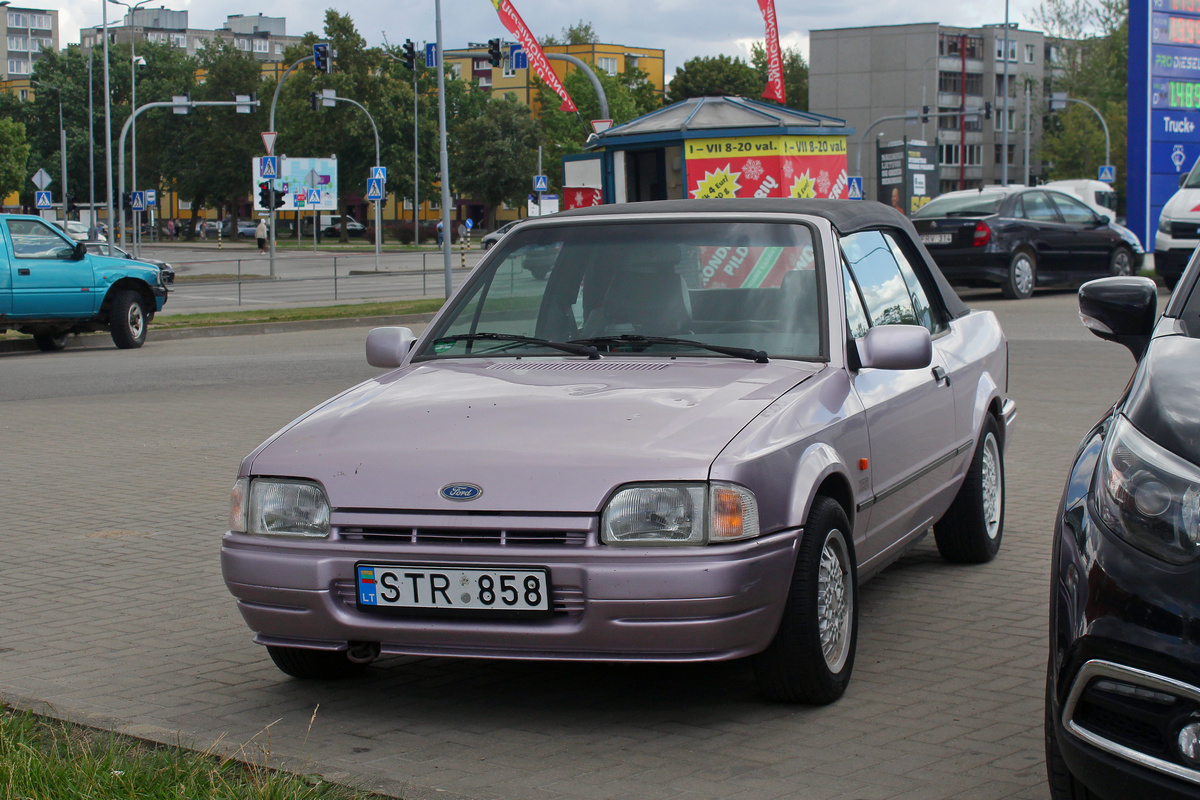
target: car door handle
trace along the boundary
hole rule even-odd
[[[941,365],[937,365],[932,368],[932,373],[935,379],[936,384],[948,386],[950,382],[948,375],[945,370]]]
[[[30,268],[18,268],[17,272],[19,276],[30,276]]]

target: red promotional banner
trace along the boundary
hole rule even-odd
[[[768,82],[761,97],[775,100],[781,104],[785,104],[785,90],[783,76],[782,56],[780,47],[774,0],[758,0],[758,4],[765,20],[766,48],[768,72]]]
[[[565,210],[584,207],[597,206],[602,204],[602,194],[601,189],[569,187],[564,187],[562,191],[565,199]]]
[[[491,0],[499,16],[506,29],[516,37],[527,55],[528,61],[535,74],[563,99],[560,110],[572,112],[578,111],[565,88],[551,68],[543,51],[535,38],[509,0]]]
[[[779,197],[844,199],[847,195],[847,172],[845,136],[761,137],[698,139],[687,140],[684,147],[688,198],[699,199],[747,197]]]

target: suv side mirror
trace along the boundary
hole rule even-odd
[[[1079,313],[1084,325],[1100,338],[1125,345],[1139,361],[1150,341],[1156,318],[1157,286],[1152,279],[1143,277],[1109,277],[1086,282],[1079,290]]]
[[[909,370],[927,368],[932,364],[932,342],[929,330],[922,326],[910,324],[892,324],[872,327],[866,335],[856,341],[861,367],[891,370]]]
[[[384,368],[395,368],[401,366],[407,358],[416,338],[412,330],[406,327],[381,327],[370,330],[366,342],[366,356],[368,363],[372,366]]]

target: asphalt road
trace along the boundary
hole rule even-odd
[[[1007,504],[1004,543],[996,562],[974,567],[949,566],[926,541],[862,589],[858,659],[848,694],[830,708],[793,708],[763,703],[744,664],[625,667],[408,658],[387,658],[356,683],[294,682],[275,670],[242,623],[221,581],[217,554],[237,462],[270,433],[319,401],[377,372],[364,362],[365,328],[165,342],[151,338],[141,350],[94,349],[0,355],[0,507],[5,508],[0,579],[8,590],[0,619],[0,699],[72,718],[108,725],[156,740],[210,746],[410,798],[508,798],[526,800],[625,798],[985,799],[1046,797],[1041,736],[1050,538],[1054,512],[1070,458],[1083,433],[1117,397],[1134,364],[1125,349],[1096,340],[1079,325],[1073,293],[1064,291],[1010,304],[987,292],[969,295],[972,306],[995,309],[1011,339],[1011,393],[1019,405],[1018,431],[1007,456]]]

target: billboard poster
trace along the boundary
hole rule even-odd
[[[879,180],[877,200],[896,209],[907,216],[912,215],[937,195],[937,147],[918,140],[896,142],[879,146],[877,155]]]
[[[276,194],[285,200],[279,211],[294,211],[301,207],[307,211],[316,210],[334,212],[338,211],[338,181],[336,157],[318,158],[292,158],[281,156],[278,160],[278,177],[273,181]],[[255,211],[268,211],[260,205],[258,193],[259,177],[259,159],[255,157],[252,161],[252,175],[255,176],[250,193]],[[308,198],[314,196],[309,190],[319,190],[319,203],[308,202]],[[311,172],[316,172],[317,179],[314,185],[309,185],[308,177]],[[297,197],[306,201],[297,205]]]
[[[688,197],[695,199],[746,197],[792,197],[844,199],[847,193],[847,152],[845,136],[764,136],[757,137],[690,139],[684,145]]]

